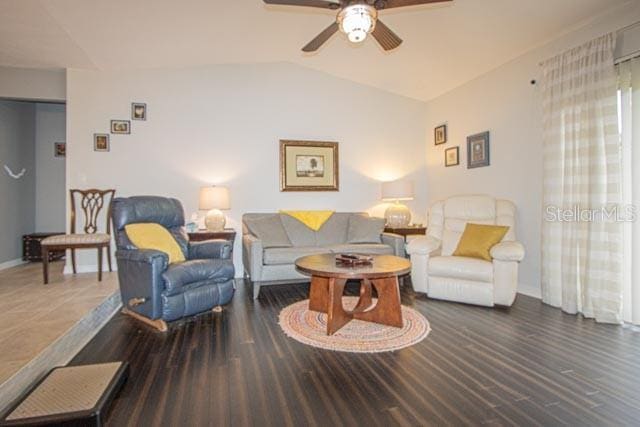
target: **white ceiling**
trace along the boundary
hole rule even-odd
[[[223,63],[292,62],[337,76],[421,100],[428,100],[480,75],[540,44],[557,36],[595,16],[631,0],[458,0],[440,5],[416,6],[380,12],[380,18],[405,41],[396,51],[385,54],[371,38],[357,46],[351,45],[342,34],[337,34],[314,55],[303,54],[299,49],[333,21],[335,12],[316,9],[265,5],[259,0],[0,0],[0,65],[17,67],[110,69],[176,67]]]

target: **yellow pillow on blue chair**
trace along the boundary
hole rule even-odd
[[[508,231],[509,227],[507,226],[488,225],[467,223],[456,249],[452,255],[477,258],[483,259],[489,261],[493,261],[490,253],[490,249],[502,240]]]
[[[185,261],[184,255],[175,239],[166,228],[156,223],[138,223],[134,224],[129,224],[125,226],[125,230],[129,239],[134,245],[140,249],[152,249],[164,252],[168,255],[170,264]]]

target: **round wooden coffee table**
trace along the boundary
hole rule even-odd
[[[356,319],[378,323],[396,327],[402,327],[403,323],[400,300],[398,277],[410,272],[411,264],[409,260],[400,257],[388,255],[374,255],[372,265],[352,267],[337,266],[335,259],[336,254],[322,254],[302,257],[295,261],[297,271],[312,276],[309,300],[309,310],[327,313],[327,335],[332,335],[351,320]],[[342,301],[344,287],[348,279],[356,279],[361,281],[359,301],[353,310],[348,311],[343,308]],[[377,302],[374,306],[372,299],[372,286],[376,289],[378,296]]]

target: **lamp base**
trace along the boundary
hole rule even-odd
[[[205,225],[207,230],[215,232],[223,231],[226,223],[225,215],[218,209],[213,209],[208,211],[205,217]]]
[[[409,226],[411,219],[411,213],[408,207],[402,204],[398,203],[394,203],[386,209],[385,214],[386,225],[391,228],[401,228]]]

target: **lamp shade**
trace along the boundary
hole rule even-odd
[[[200,210],[207,210],[216,209],[225,210],[230,209],[229,194],[228,188],[219,186],[210,186],[206,187],[202,187],[200,191],[199,204]]]
[[[382,200],[385,201],[409,200],[413,200],[414,196],[414,190],[413,181],[403,180],[396,180],[398,181],[382,182]]]

